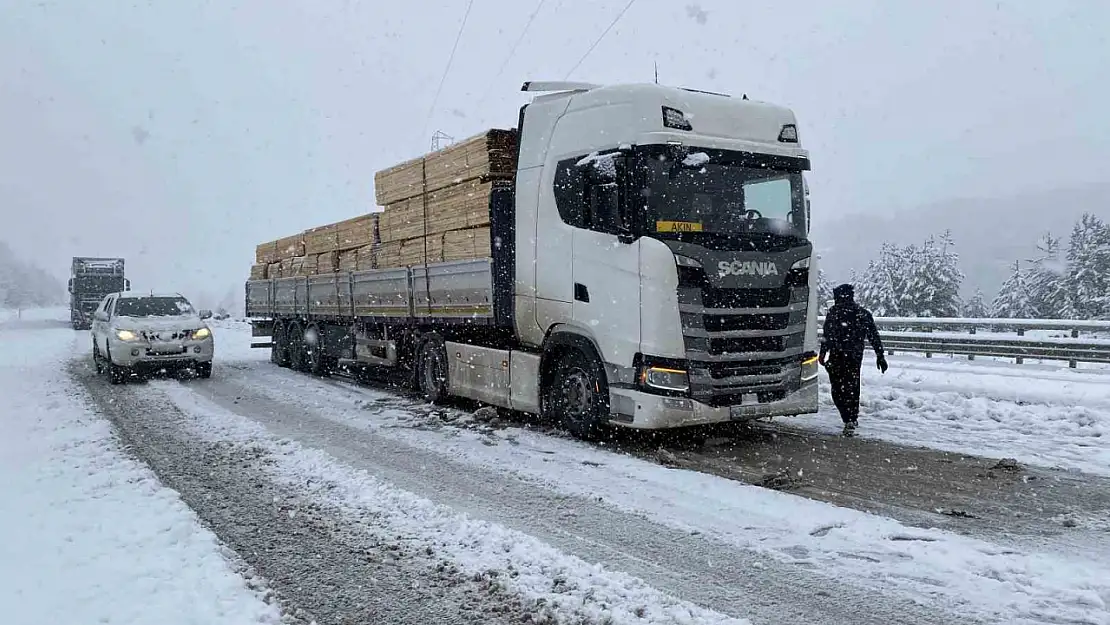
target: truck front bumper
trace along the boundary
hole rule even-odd
[[[662,429],[750,420],[770,416],[791,416],[816,413],[818,409],[818,388],[817,379],[805,383],[796,391],[777,401],[736,406],[714,407],[689,398],[660,396],[629,388],[611,388],[612,424],[637,429]]]
[[[139,370],[156,371],[162,369],[172,369],[185,368],[198,363],[213,361],[214,343],[211,337],[203,340],[188,340],[171,344],[155,345],[146,342],[110,340],[109,344],[112,363],[118,366]]]

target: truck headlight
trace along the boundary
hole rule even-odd
[[[137,339],[137,335],[133,332],[129,330],[117,330],[116,335],[119,340],[126,341],[133,341]]]
[[[677,392],[686,392],[689,388],[689,383],[687,371],[683,370],[660,367],[649,366],[642,369],[640,376],[640,383],[645,386],[661,390]]]
[[[795,262],[791,267],[792,270],[809,269],[811,264],[811,257],[807,257],[802,259]]]
[[[807,382],[817,378],[819,369],[818,355],[810,352],[803,356],[803,359],[801,363],[801,382]]]
[[[207,338],[211,336],[209,328],[205,327],[192,331],[192,338],[195,340],[202,340]]]

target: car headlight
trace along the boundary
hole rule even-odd
[[[207,338],[211,336],[209,328],[205,327],[193,331],[192,338],[196,340],[202,340]]]
[[[801,365],[801,382],[807,382],[817,378],[819,369],[818,357],[819,356],[811,352],[804,355]]]
[[[687,371],[683,370],[660,367],[649,366],[642,369],[640,376],[640,381],[642,385],[661,390],[679,392],[686,392],[689,388],[689,383]]]
[[[123,341],[132,341],[138,339],[137,335],[133,332],[129,330],[117,330],[116,333],[117,338]]]

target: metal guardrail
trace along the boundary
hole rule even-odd
[[[927,358],[935,354],[962,355],[973,361],[976,356],[1011,358],[1021,365],[1025,359],[1067,361],[1070,367],[1075,368],[1079,362],[1110,364],[1110,340],[1080,335],[1084,333],[1110,333],[1110,321],[1059,320],[921,318],[875,318],[887,353],[905,352],[924,353]],[[1026,337],[1025,332],[1031,330],[1049,330],[1066,331],[1069,336],[1048,338]],[[997,336],[1002,331],[1013,331],[1018,336]],[[987,329],[988,333],[977,333]]]

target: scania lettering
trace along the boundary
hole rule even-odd
[[[606,426],[658,429],[817,412],[817,306],[813,246],[809,237],[810,206],[804,173],[810,168],[809,156],[799,143],[795,116],[789,109],[742,98],[649,84],[532,83],[522,89],[538,94],[521,109],[516,133],[519,152],[514,177],[490,195],[491,250],[485,259],[250,281],[246,285],[247,314],[276,362],[323,374],[338,366],[393,368],[432,401],[453,395],[556,420],[581,437],[595,436]]]

